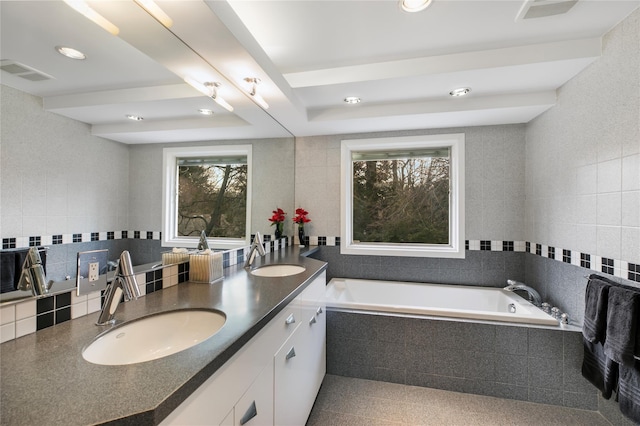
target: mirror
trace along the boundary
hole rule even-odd
[[[24,201],[3,211],[2,248],[21,247],[33,236],[43,237],[40,244],[50,248],[47,264],[47,280],[55,280],[52,292],[63,291],[58,281],[73,289],[77,252],[104,249],[115,254],[129,248],[136,264],[160,259],[158,239],[114,238],[94,240],[94,234],[125,230],[159,233],[162,226],[162,148],[167,146],[221,144],[251,144],[253,148],[253,169],[251,233],[274,234],[268,218],[277,206],[288,212],[285,235],[294,235],[290,218],[294,210],[294,137],[253,100],[242,85],[240,77],[220,68],[228,60],[217,51],[238,52],[239,43],[234,37],[218,36],[228,31],[204,2],[163,2],[176,23],[169,31],[133,2],[88,2],[121,28],[120,34],[114,37],[61,2],[0,2],[2,52],[2,122],[3,136],[2,200],[4,204],[18,197]],[[188,73],[200,79],[222,82],[219,93],[235,109],[231,113],[183,82]],[[88,59],[81,61],[62,57],[56,50],[57,43],[69,43],[86,52]],[[264,73],[244,51],[245,68],[258,74]],[[125,111],[145,116],[144,121],[136,122],[124,119]],[[18,297],[32,297],[24,292],[3,293],[0,301]],[[207,117],[197,114],[197,109],[206,107],[214,111],[213,116]],[[43,174],[25,177],[22,170],[44,170]],[[263,85],[268,88],[268,77],[262,74]],[[184,19],[193,20],[192,28],[184,24]]]

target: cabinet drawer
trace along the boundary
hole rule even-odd
[[[273,371],[272,364],[270,362],[264,369],[249,389],[236,404],[234,410],[234,415],[235,419],[233,424],[236,426],[273,426]]]

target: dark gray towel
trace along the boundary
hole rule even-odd
[[[607,314],[609,283],[597,276],[592,275],[587,284],[585,294],[585,311],[583,323],[583,328],[582,332],[585,339],[593,343],[604,342],[606,328]]]
[[[605,355],[603,347],[601,343],[592,343],[583,338],[584,348],[584,354],[582,368],[582,375],[602,392],[602,396],[606,399],[611,399],[612,391],[615,389],[618,379],[618,364],[610,359]]]
[[[630,419],[637,423],[640,423],[640,361],[636,361],[634,365],[630,366],[624,365],[620,365],[620,371],[618,397],[619,405],[621,412]]]
[[[3,252],[0,252],[0,293],[10,292],[15,290],[15,284],[14,280],[16,268],[15,252],[11,251]]]
[[[607,315],[606,336],[604,344],[604,352],[606,356],[616,362],[630,366],[634,366],[634,356],[638,324],[640,320],[640,294],[632,289],[628,288],[612,286],[609,290]]]

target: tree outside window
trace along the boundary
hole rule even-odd
[[[379,159],[365,161],[359,160],[353,161],[353,240],[361,242],[418,243],[433,244],[449,244],[449,180],[450,160],[447,149],[443,149],[444,155],[433,152],[427,152],[411,157],[399,159],[384,159],[385,155],[378,155]]]
[[[196,160],[208,163],[205,159],[178,159],[178,189],[177,232],[178,236],[199,236],[203,229],[207,237],[238,238],[244,238],[246,230],[247,164],[236,164],[234,160],[225,163],[224,158],[209,164],[191,165]]]
[[[196,248],[202,231],[209,237],[209,246],[221,250],[243,247],[249,242],[251,202],[251,169],[252,149],[251,145],[213,145],[209,146],[163,148],[163,215],[162,246]]]
[[[464,228],[464,134],[459,134],[438,135],[348,140],[343,140],[341,145],[342,167],[341,190],[341,236],[340,249],[342,254],[398,256],[441,257],[465,257]]]

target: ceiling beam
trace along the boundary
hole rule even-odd
[[[292,88],[298,88],[390,79],[405,77],[420,76],[484,69],[496,68],[583,58],[590,58],[594,60],[601,55],[602,47],[600,38],[585,39],[479,51],[392,61],[292,73],[284,74]]]

